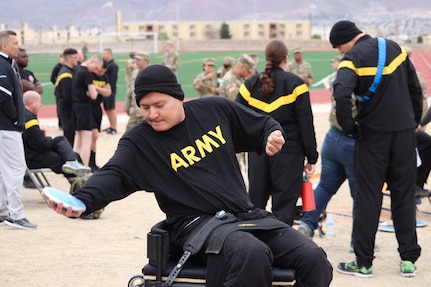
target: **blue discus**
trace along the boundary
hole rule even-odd
[[[44,195],[49,199],[53,200],[55,204],[62,203],[64,208],[72,207],[72,211],[76,211],[81,210],[84,212],[86,208],[85,204],[80,200],[72,195],[63,191],[62,190],[51,187],[44,187],[43,190]]]

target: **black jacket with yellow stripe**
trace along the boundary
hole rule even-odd
[[[262,114],[267,114],[271,116],[281,124],[285,133],[286,142],[281,152],[290,153],[303,153],[306,157],[308,163],[313,164],[317,163],[318,155],[313,119],[313,115],[311,109],[309,91],[307,85],[297,76],[291,73],[286,72],[279,67],[273,68],[274,92],[270,97],[263,96],[259,91],[262,85],[257,74],[246,80],[244,84],[240,87],[236,101]]]
[[[360,95],[366,95],[372,83],[377,70],[378,54],[378,43],[377,38],[372,38],[368,35],[363,35],[345,55],[339,65],[336,79],[334,83],[334,95],[336,102],[337,119],[344,131],[350,134],[355,134],[357,125],[364,126],[380,132],[389,132],[400,131],[416,127],[420,120],[422,109],[422,96],[421,89],[414,67],[407,56],[406,51],[393,41],[386,39],[386,58],[385,65],[379,86],[369,101],[362,102],[356,101],[358,115],[353,120],[351,110],[351,94]]]

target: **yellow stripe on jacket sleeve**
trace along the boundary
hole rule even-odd
[[[282,106],[290,104],[296,101],[299,96],[307,92],[308,92],[308,88],[305,83],[298,86],[293,90],[291,94],[285,95],[280,97],[271,103],[267,103],[258,99],[252,97],[252,96],[244,84],[240,88],[240,92],[242,96],[248,103],[248,105],[257,109],[265,112],[270,113],[276,110]]]
[[[29,129],[34,126],[38,126],[39,124],[38,120],[37,119],[33,119],[28,121],[25,123],[25,129]]]

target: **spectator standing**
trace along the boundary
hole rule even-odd
[[[255,73],[254,61],[249,55],[245,54],[239,57],[235,65],[232,69],[227,72],[223,78],[219,87],[219,95],[226,97],[234,101],[238,93],[240,87],[244,82],[244,81]],[[249,184],[247,170],[246,153],[242,152],[238,152],[236,156],[238,161],[243,178],[247,188],[248,188]]]
[[[63,52],[59,54],[59,62],[53,67],[50,78],[51,83],[55,86],[56,84],[57,77],[61,68],[63,65]],[[58,100],[55,94],[55,89],[54,91],[54,95],[56,104],[56,108],[58,120],[58,126],[61,130],[62,128],[62,124],[59,115],[59,107]]]
[[[383,197],[382,189],[384,182],[387,182],[391,198],[391,209],[401,262],[399,266],[401,275],[407,277],[415,276],[417,268],[414,264],[421,254],[421,248],[417,242],[416,223],[415,186],[417,169],[416,142],[416,129],[420,121],[422,109],[422,91],[414,67],[410,61],[405,50],[393,41],[381,38],[373,38],[359,30],[353,22],[344,20],[334,23],[330,33],[330,43],[344,56],[337,73],[337,78],[334,83],[334,97],[336,101],[337,120],[345,133],[353,135],[356,140],[354,168],[355,176],[355,189],[354,220],[353,224],[355,261],[337,264],[339,272],[360,277],[372,277],[372,264],[375,257],[373,252]],[[377,73],[379,56],[384,55],[384,70],[375,93],[370,91]],[[358,115],[353,119],[351,93],[355,93]]]
[[[116,103],[117,83],[119,67],[115,62],[113,58],[113,54],[112,50],[108,48],[109,49],[104,49],[103,54],[103,59],[107,62],[107,66],[106,75],[110,84],[111,89],[112,93],[109,97],[103,97],[103,103],[104,109],[107,114],[110,126],[104,130],[108,134],[117,134],[117,113],[115,107],[116,107]]]
[[[215,67],[215,60],[212,58],[205,58],[203,62],[203,72],[197,75],[193,82],[193,87],[198,93],[199,97],[214,95],[218,95],[217,86],[218,84],[217,79],[217,75],[214,71]]]
[[[88,167],[91,153],[92,134],[92,130],[95,126],[92,105],[92,100],[96,99],[98,95],[97,87],[93,84],[94,74],[102,69],[103,59],[99,56],[92,56],[92,57],[80,65],[76,66],[72,80],[72,95],[73,99],[72,108],[75,130],[75,134],[74,151],[80,154],[84,165]]]
[[[310,177],[314,174],[318,156],[313,119],[308,88],[302,79],[295,75],[285,71],[288,60],[288,49],[282,41],[274,40],[268,43],[265,49],[265,70],[246,80],[240,88],[236,101],[262,114],[269,115],[281,124],[287,140],[277,157],[268,157],[264,154],[248,153],[248,166],[249,192],[251,200],[256,207],[265,209],[270,195],[272,199],[272,212],[280,220],[292,226],[297,211],[296,204],[301,192],[303,176]]]
[[[16,32],[10,30],[0,31],[0,137],[1,141],[0,148],[0,225],[8,225],[19,228],[26,229],[34,229],[38,226],[32,223],[25,217],[24,208],[21,199],[21,194],[24,175],[26,170],[26,166],[23,142],[21,133],[24,129],[25,119],[25,110],[23,100],[23,94],[18,72],[14,68],[14,59],[18,58],[19,50],[19,44]]]
[[[28,65],[29,61],[29,57],[27,51],[24,49],[20,48],[20,51],[16,61],[17,67],[18,65],[19,73],[21,78],[21,82],[23,87],[23,92],[24,92],[28,90],[32,90],[36,91],[40,94],[44,93],[43,92],[43,88],[41,84],[37,79],[33,72],[27,69],[25,69]]]
[[[303,53],[302,48],[299,48],[299,47],[292,50],[292,55],[293,53],[294,58],[293,60],[288,62],[286,69],[286,71],[290,72],[298,76],[309,86],[311,85],[313,81],[313,77],[311,65],[307,62],[303,60]]]
[[[96,163],[96,159],[97,141],[101,127],[101,125],[103,114],[101,104],[104,98],[110,96],[112,92],[108,77],[106,74],[107,68],[107,62],[103,59],[103,64],[101,69],[94,72],[94,76],[93,83],[96,89],[98,94],[96,99],[92,101],[92,112],[93,118],[92,137],[90,157],[89,162],[89,166],[93,173],[100,169]]]
[[[84,42],[82,49],[83,60],[85,60],[83,61],[87,60],[89,51],[87,43]]]
[[[162,64],[168,67],[178,76],[178,71],[180,67],[180,63],[181,63],[180,57],[177,51],[175,51],[173,42],[171,41],[167,41],[166,44],[165,48],[165,52]]]
[[[135,86],[135,81],[137,76],[140,71],[148,66],[150,61],[150,54],[146,52],[137,52],[134,57],[135,63],[138,69],[133,70],[131,75],[130,82],[130,86],[128,89],[127,97],[124,105],[126,113],[129,115],[129,119],[126,128],[128,130],[143,120],[143,115],[136,103],[134,90]]]
[[[217,71],[217,75],[219,79],[220,81],[228,71],[234,67],[235,63],[235,58],[234,58],[230,56],[225,56],[223,60],[223,64]]]
[[[58,101],[58,115],[63,127],[63,134],[66,138],[72,147],[74,146],[75,132],[75,127],[72,109],[73,98],[72,93],[72,80],[75,67],[77,67],[78,63],[78,51],[73,48],[68,48],[63,51],[63,65],[60,70],[57,77],[55,85],[55,94]]]
[[[336,118],[335,99],[331,95],[331,108],[329,117],[330,129],[326,134],[322,145],[321,154],[321,169],[320,182],[314,190],[314,196],[316,205],[316,209],[305,213],[297,230],[308,237],[313,237],[314,230],[318,228],[318,223],[321,215],[325,210],[329,201],[337,192],[347,178],[354,206],[355,195],[354,190],[355,183],[354,170],[354,157],[355,139],[350,135],[344,133]],[[342,58],[338,56],[331,59],[331,67],[336,71]],[[332,85],[336,78],[336,73],[333,78],[329,79],[328,83],[328,87],[332,94],[333,89]],[[354,99],[352,96],[352,113],[355,117],[357,112]],[[350,243],[350,249],[353,253],[353,243],[354,235],[352,231]],[[352,211],[352,217],[356,216]]]

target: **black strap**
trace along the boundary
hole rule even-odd
[[[272,230],[276,229],[285,228],[289,226],[289,225],[272,217],[266,217],[260,219],[241,221],[228,224],[218,227],[216,232],[213,233],[209,239],[208,244],[206,251],[207,254],[219,254],[224,245],[224,241],[231,232],[239,230],[249,231],[254,230]]]
[[[183,248],[184,252],[178,262],[170,273],[166,281],[163,285],[164,287],[168,287],[172,285],[174,281],[181,271],[189,257],[199,252],[209,236],[211,232],[221,225],[233,222],[237,220],[235,216],[222,210],[216,213],[216,215],[212,217],[207,221],[200,226],[196,228],[193,232],[188,238],[184,244]]]

